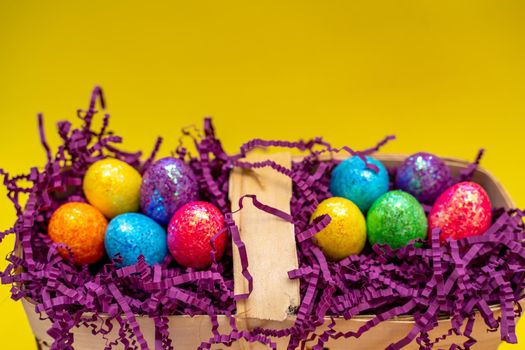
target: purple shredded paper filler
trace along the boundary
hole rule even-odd
[[[36,303],[35,312],[50,320],[51,350],[74,349],[74,327],[88,327],[91,333],[106,340],[106,350],[122,345],[126,349],[175,349],[177,340],[170,337],[168,317],[175,315],[209,315],[211,322],[210,337],[198,349],[209,349],[214,343],[229,346],[240,339],[263,344],[276,350],[275,337],[288,337],[288,349],[311,347],[320,350],[332,339],[359,337],[386,320],[410,314],[414,320],[412,330],[402,339],[394,340],[386,349],[397,350],[414,341],[423,349],[439,348],[441,342],[452,336],[464,336],[464,343],[452,345],[451,349],[469,349],[477,343],[472,336],[476,312],[480,313],[489,331],[499,330],[501,339],[511,343],[517,343],[515,330],[525,283],[524,212],[517,209],[504,210],[494,207],[494,223],[484,235],[440,245],[438,237],[418,248],[412,244],[397,250],[384,246],[367,247],[363,253],[330,263],[312,240],[313,236],[329,224],[330,217],[325,215],[310,223],[309,219],[319,202],[331,196],[329,185],[331,171],[339,162],[333,157],[319,157],[343,152],[363,158],[377,151],[395,137],[389,136],[370,149],[356,151],[347,146],[335,148],[321,138],[293,141],[255,139],[243,144],[237,154],[227,155],[216,134],[210,118],[204,120],[203,134],[196,128],[185,128],[173,154],[187,161],[199,179],[201,197],[217,206],[225,214],[226,230],[232,241],[221,261],[215,261],[208,269],[199,271],[179,267],[169,256],[162,264],[149,267],[142,258],[134,265],[118,269],[109,259],[92,266],[76,266],[61,258],[47,235],[47,224],[54,210],[67,201],[85,201],[82,191],[82,177],[91,163],[106,157],[116,157],[143,172],[153,163],[163,141],[158,138],[147,158],[141,162],[142,152],[125,152],[117,146],[123,140],[109,131],[109,114],[103,112],[102,127],[93,131],[92,120],[106,108],[102,89],[95,87],[87,109],[76,111],[83,124],[77,129],[68,121],[58,122],[58,133],[62,141],[54,155],[46,140],[42,114],[37,115],[40,137],[47,161],[42,169],[34,167],[26,174],[13,176],[0,168],[8,195],[18,216],[14,226],[0,233],[0,243],[6,235],[16,234],[16,247],[7,257],[9,264],[0,275],[3,284],[12,284],[12,299],[30,298]],[[230,170],[235,166],[245,168],[269,167],[291,178],[294,184],[290,215],[257,200],[256,194],[246,195],[235,205],[242,210],[244,200],[251,200],[258,209],[295,224],[299,268],[289,272],[289,278],[301,280],[301,304],[296,311],[296,322],[292,327],[280,330],[261,328],[240,331],[235,322],[236,300],[249,297],[253,284],[246,249],[232,216],[232,205],[228,200],[228,181]],[[244,156],[253,149],[270,147],[293,149],[307,154],[289,170],[269,160],[255,163],[243,161]],[[248,294],[235,295],[233,289],[232,245],[239,250],[243,275],[249,286]],[[349,319],[359,314],[375,315],[355,331],[337,330],[337,317]],[[155,326],[155,341],[148,345],[135,315],[151,316]],[[450,317],[450,327],[447,333],[432,339],[429,334],[443,315]],[[462,172],[455,181],[471,180],[483,154],[481,149],[474,162]],[[224,333],[219,332],[219,314],[229,319],[230,329]],[[194,157],[183,145],[182,139],[190,137],[195,147]],[[501,305],[501,317],[496,317],[489,305]],[[118,337],[111,341],[108,336],[116,324]],[[389,169],[390,177],[394,176],[396,169]]]

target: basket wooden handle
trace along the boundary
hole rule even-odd
[[[286,319],[290,311],[299,305],[300,301],[298,280],[290,280],[287,272],[298,267],[295,237],[293,224],[275,216],[264,212],[256,208],[250,200],[244,199],[242,210],[234,214],[234,218],[239,228],[241,237],[246,247],[249,263],[249,270],[253,278],[253,290],[249,298],[237,301],[237,318],[277,321],[282,321]],[[292,195],[292,182],[290,178],[268,167],[256,169],[245,169],[235,168],[230,177],[230,190],[229,194],[233,209],[237,209],[240,198],[245,195],[256,195],[260,202],[290,214],[290,202]],[[248,287],[246,279],[242,275],[239,253],[234,244],[233,255],[235,294],[248,293]],[[253,154],[246,157],[244,161],[255,162],[269,159],[287,168],[291,168],[292,158],[291,153],[279,153],[275,154]]]

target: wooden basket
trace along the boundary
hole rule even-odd
[[[236,323],[239,328],[246,329],[259,326],[276,329],[288,328],[294,324],[294,316],[290,313],[300,304],[299,281],[288,279],[288,271],[297,268],[298,263],[293,225],[257,209],[248,201],[244,201],[244,209],[233,215],[239,227],[242,239],[246,246],[251,272],[254,280],[253,291],[249,298],[237,303]],[[244,170],[236,168],[232,172],[230,179],[230,199],[235,209],[240,197],[246,194],[255,194],[260,201],[289,213],[292,193],[292,184],[290,179],[268,168],[253,170]],[[404,337],[414,325],[414,319],[407,316],[384,321],[357,339],[340,339],[329,342],[325,348],[336,350],[343,349],[379,350]],[[171,316],[168,321],[175,349],[196,349],[202,341],[206,341],[212,336],[209,316]],[[514,203],[500,183],[486,170],[479,168],[475,171],[473,180],[485,187],[494,207],[514,208]],[[48,320],[43,320],[34,312],[35,305],[31,300],[23,299],[22,303],[40,349],[48,349],[53,339],[45,332],[52,326]],[[472,336],[477,340],[476,349],[496,350],[500,342],[499,332],[489,333],[481,316],[477,313],[475,326]],[[72,330],[75,336],[74,349],[83,350],[103,349],[107,341],[100,336],[93,336],[89,328],[80,327]],[[250,161],[271,159],[288,168],[295,158],[289,153],[273,154],[253,154],[248,157]],[[247,284],[241,273],[238,252],[235,246],[233,250],[235,293],[247,292]],[[358,315],[350,320],[337,319],[336,330],[356,330],[373,316]],[[155,331],[153,322],[149,317],[136,316],[151,350],[155,348],[154,343]],[[374,156],[388,167],[397,166],[406,156],[378,154]],[[470,164],[461,160],[445,158],[454,176]],[[444,335],[450,327],[450,319],[441,319],[431,335]],[[251,344],[241,341],[232,345],[231,349],[265,349],[263,344]],[[220,332],[230,332],[229,320],[224,316],[219,316]],[[452,336],[439,344],[439,348],[447,348],[454,342],[465,341]],[[275,339],[279,349],[286,349],[287,339]],[[112,340],[117,338],[117,324],[107,338]],[[419,349],[418,345],[413,342],[405,349]],[[493,306],[496,319],[499,315],[499,306]],[[217,344],[211,349],[222,349],[227,347]]]

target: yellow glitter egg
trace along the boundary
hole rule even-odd
[[[113,158],[107,158],[91,164],[84,177],[83,186],[84,193],[89,203],[101,211],[106,217],[111,218],[124,213],[138,211],[140,200],[140,189],[142,178],[139,172],[127,163]]]
[[[75,264],[88,264],[95,263],[103,257],[104,253],[104,239],[106,228],[108,223],[106,219],[99,210],[89,204],[77,202],[70,202],[61,206],[53,213],[48,226],[48,234],[53,242],[66,245],[71,250],[72,256],[66,248],[59,247],[59,252],[64,258],[72,260]]]
[[[331,217],[330,223],[313,237],[315,242],[321,249],[329,260],[334,261],[339,261],[351,255],[358,255],[363,249],[366,242],[366,221],[360,209],[351,201],[347,199],[339,197],[332,197],[320,203],[312,215],[311,221],[322,215],[327,214]]]

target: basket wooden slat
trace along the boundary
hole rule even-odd
[[[289,280],[287,272],[298,267],[294,228],[292,224],[256,208],[247,198],[243,203],[243,209],[233,215],[239,229],[241,238],[245,245],[249,259],[249,270],[253,278],[253,290],[249,298],[237,301],[237,315],[250,319],[260,319],[278,321],[284,321],[290,312],[299,305],[299,280]],[[235,168],[230,175],[230,192],[229,196],[233,207],[236,208],[243,195],[257,194],[257,199],[266,205],[279,209],[289,214],[292,191],[292,182],[290,178],[270,168],[262,168],[254,170]],[[248,292],[248,284],[243,276],[238,250],[234,247],[233,253],[235,293],[239,294]],[[292,158],[290,153],[272,154],[272,160],[278,164],[287,168],[291,167]],[[268,155],[252,154],[244,161],[259,162],[268,159]]]
[[[210,318],[206,315],[192,316],[169,316],[169,323],[170,334],[174,342],[176,349],[195,349],[200,345],[202,341],[207,341],[212,335]],[[50,320],[41,320],[34,310],[34,304],[27,299],[23,299],[22,303],[35,337],[41,349],[45,350],[49,349],[53,339],[47,334],[47,330],[52,326]],[[92,335],[90,328],[80,327],[72,330],[75,339],[74,344],[75,349],[80,350],[102,350],[106,345],[106,339],[99,335],[97,336]],[[155,328],[152,318],[137,315],[136,318],[145,337],[149,346],[153,350],[155,342]],[[227,333],[231,330],[228,319],[224,316],[218,316],[219,327],[219,331]],[[117,337],[118,328],[119,326],[117,322],[113,322],[113,331],[105,337],[110,341],[114,341]],[[224,349],[226,346],[218,345],[214,345],[211,349]],[[239,349],[238,344],[233,344],[231,349],[235,350]],[[114,349],[125,349],[121,344]],[[104,317],[100,321],[99,326],[104,321]]]

